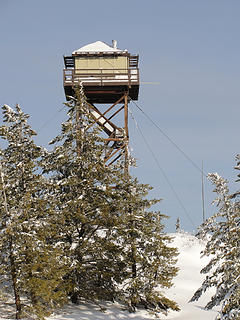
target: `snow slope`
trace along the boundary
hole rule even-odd
[[[204,308],[214,291],[212,290],[207,291],[197,302],[192,303],[188,303],[193,294],[200,286],[204,278],[204,276],[200,274],[200,270],[206,265],[209,259],[205,257],[201,258],[200,252],[204,249],[204,242],[189,234],[180,233],[178,234],[171,234],[174,238],[173,246],[178,248],[180,253],[178,259],[178,266],[180,269],[178,275],[174,281],[174,286],[167,291],[168,297],[174,300],[179,304],[181,311],[179,312],[170,313],[165,319],[170,320],[170,319],[183,320],[213,320],[218,313],[216,308],[212,310],[204,310]]]
[[[183,233],[179,233],[177,234],[170,234],[174,239],[172,246],[177,247],[180,253],[178,259],[178,266],[180,270],[177,277],[175,278],[173,287],[166,291],[166,295],[177,302],[181,308],[181,312],[170,312],[167,317],[160,313],[158,315],[160,319],[169,320],[214,320],[217,314],[217,309],[209,310],[204,310],[204,307],[211,295],[211,291],[208,291],[199,301],[192,303],[187,303],[195,291],[200,285],[204,277],[200,273],[201,268],[207,264],[208,259],[204,258],[200,258],[200,253],[204,246],[203,242],[191,235]],[[101,303],[102,312],[98,306],[86,302],[77,306],[69,304],[67,307],[47,319],[50,320],[116,320],[121,319],[126,320],[130,319],[139,320],[156,319],[155,315],[151,315],[144,310],[140,310],[135,313],[130,313],[123,309],[122,305],[110,303]],[[0,305],[0,316],[4,317],[4,312],[3,305]]]
[[[204,307],[211,295],[211,291],[207,292],[200,300],[194,303],[187,303],[195,291],[200,285],[204,277],[200,273],[201,268],[207,264],[208,259],[204,258],[200,258],[200,253],[204,246],[203,242],[191,235],[183,233],[179,233],[177,234],[171,234],[174,239],[172,246],[177,247],[180,253],[178,259],[178,266],[180,270],[177,277],[175,279],[173,287],[166,291],[167,296],[177,302],[181,308],[181,312],[170,312],[167,317],[159,313],[159,319],[172,320],[214,320],[218,312],[216,309],[204,311]],[[122,319],[126,320],[130,319],[139,320],[156,319],[155,315],[151,315],[144,310],[140,310],[134,314],[131,314],[123,310],[119,304],[115,304],[107,303],[103,305],[106,309],[106,312],[101,312],[97,306],[85,303],[85,304],[78,306],[71,305],[66,308],[63,313],[48,318],[48,320],[75,320],[79,319],[88,320],[115,320]]]

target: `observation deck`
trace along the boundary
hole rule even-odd
[[[90,103],[114,103],[126,93],[133,100],[137,100],[139,92],[139,72],[138,63],[139,59],[138,55],[130,55],[127,50],[120,50],[116,48],[116,45],[111,47],[100,41],[96,42],[74,51],[71,56],[64,56],[65,69],[63,71],[63,80],[66,97],[74,95],[74,89],[81,81],[86,97]]]

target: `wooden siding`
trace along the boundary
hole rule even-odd
[[[75,57],[75,69],[77,74],[83,74],[81,73],[88,74],[105,73],[109,73],[109,71],[112,73],[117,74],[119,73],[124,74],[122,73],[127,74],[128,72],[128,57],[122,56],[99,57],[89,57],[85,56],[87,57]]]

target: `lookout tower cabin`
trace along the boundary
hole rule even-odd
[[[126,50],[121,50],[117,48],[117,43],[114,39],[112,42],[112,46],[110,46],[101,41],[98,41],[84,46],[73,52],[71,56],[64,56],[65,69],[63,70],[64,86],[66,97],[74,95],[74,87],[81,82],[83,86],[86,97],[90,103],[115,103],[125,92],[133,100],[137,100],[139,91],[139,80],[138,55],[132,55]]]
[[[139,91],[139,80],[138,55],[132,55],[126,50],[121,50],[117,48],[117,44],[114,39],[111,47],[100,41],[89,44],[73,52],[71,56],[64,56],[65,68],[63,71],[63,79],[66,98],[68,99],[75,94],[74,88],[81,83],[88,102],[86,102],[93,120],[92,125],[97,124],[107,136],[105,140],[105,161],[108,166],[125,154],[126,173],[128,165],[128,143],[129,139],[128,128],[128,104],[130,99],[137,100]],[[103,104],[103,106],[96,106],[96,104]],[[105,104],[111,105],[106,107]]]

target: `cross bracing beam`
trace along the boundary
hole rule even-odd
[[[90,103],[87,103],[90,111],[90,114],[93,119],[93,123],[89,125],[87,129],[88,129],[95,124],[99,125],[103,131],[107,134],[107,138],[105,138],[105,155],[104,159],[107,165],[110,165],[120,158],[121,156],[125,154],[125,162],[127,158],[128,140],[129,140],[128,131],[128,93],[126,92],[121,97],[108,108],[103,112],[99,110],[96,106]],[[122,110],[124,113],[122,124],[121,126],[116,125],[114,122],[117,115],[119,115]],[[118,104],[124,104],[120,107],[118,107]],[[110,115],[110,111],[115,111]],[[116,111],[113,109],[117,109]]]

